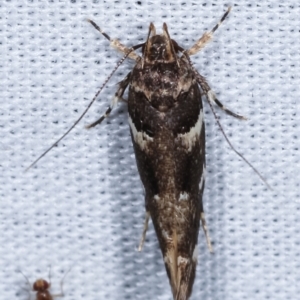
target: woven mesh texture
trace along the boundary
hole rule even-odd
[[[134,63],[128,60],[119,68],[85,118],[69,135],[31,170],[25,174],[23,170],[63,134],[76,120],[122,56],[109,46],[109,42],[84,19],[90,18],[99,24],[111,37],[118,38],[128,46],[144,42],[149,24],[152,20],[160,32],[163,22],[168,24],[171,36],[184,48],[189,48],[206,31],[213,27],[225,11],[229,3],[225,1],[86,1],[4,1],[0,2],[0,40],[1,44],[0,83],[1,116],[0,125],[0,299],[28,299],[26,281],[19,269],[32,281],[40,277],[48,279],[49,265],[51,269],[52,292],[59,292],[59,283],[66,271],[73,266],[64,282],[65,300],[134,299],[148,299],[171,300],[171,291],[153,227],[151,222],[143,252],[139,253],[137,249],[144,222],[144,197],[136,166],[128,128],[126,103],[121,103],[101,126],[86,131],[83,127],[96,119],[104,112],[116,89],[116,85],[133,68]],[[195,67],[205,77],[222,102],[231,109],[248,117],[249,121],[239,121],[217,110],[222,124],[233,145],[261,172],[273,189],[269,191],[258,177],[229,147],[217,126],[214,117],[205,103],[205,114],[207,149],[207,175],[204,203],[207,221],[215,253],[209,254],[202,229],[199,234],[199,261],[192,299],[249,299],[296,300],[300,293],[299,230],[300,226],[299,165],[299,98],[300,50],[299,46],[300,10],[299,1],[241,1],[234,6],[227,19],[217,31],[212,42],[201,52],[192,57]]]

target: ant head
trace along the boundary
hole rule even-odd
[[[50,284],[45,280],[43,279],[39,279],[35,281],[33,285],[33,290],[39,292],[45,291],[46,290],[50,288]]]

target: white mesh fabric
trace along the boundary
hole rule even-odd
[[[144,207],[143,190],[138,176],[127,123],[126,104],[122,102],[102,125],[88,131],[82,126],[96,120],[105,110],[116,89],[116,85],[135,65],[130,59],[120,67],[86,117],[69,136],[27,173],[22,171],[62,135],[79,116],[122,55],[109,47],[109,42],[84,19],[91,18],[113,38],[118,38],[129,47],[145,40],[150,21],[154,22],[160,33],[163,21],[168,24],[171,37],[185,48],[189,47],[206,31],[213,27],[228,7],[227,1],[198,2],[193,1],[2,1],[0,5],[1,76],[0,185],[0,299],[27,299],[26,282],[19,269],[32,281],[40,277],[48,278],[49,264],[52,268],[53,293],[59,292],[59,282],[69,267],[74,266],[64,281],[65,300],[72,299],[171,299],[171,291],[152,224],[148,230],[146,243],[141,254],[136,251],[142,231],[144,219]],[[279,299],[296,299],[300,293],[299,248],[299,132],[299,25],[300,1],[260,1],[256,3],[240,0],[215,34],[214,39],[202,52],[192,57],[195,67],[205,76],[221,102],[234,111],[248,117],[249,121],[239,121],[218,110],[222,124],[232,143],[262,173],[274,190],[270,192],[254,172],[230,149],[221,134],[207,105],[205,111],[207,150],[207,177],[204,203],[207,221],[215,253],[209,254],[202,229],[199,234],[199,261],[192,299]]]

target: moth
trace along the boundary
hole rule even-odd
[[[145,238],[149,219],[151,218],[156,232],[172,291],[174,300],[185,300],[189,298],[192,292],[196,269],[198,253],[197,248],[199,227],[201,222],[209,249],[212,253],[212,248],[206,224],[202,199],[205,182],[205,129],[202,96],[206,97],[219,125],[221,130],[232,149],[240,156],[258,173],[255,168],[234,149],[221,127],[212,105],[217,105],[228,114],[239,119],[246,118],[227,109],[217,98],[205,79],[192,65],[190,56],[199,52],[212,38],[214,33],[225,19],[231,10],[230,6],[220,20],[211,31],[204,33],[191,48],[186,50],[177,44],[169,35],[167,24],[163,24],[162,34],[157,34],[155,26],[150,23],[147,39],[144,43],[128,48],[119,41],[111,38],[92,20],[88,20],[117,50],[121,51],[124,55],[84,112],[68,131],[33,163],[29,168],[48,152],[76,126],[96,99],[107,82],[122,62],[128,57],[136,61],[136,65],[120,83],[111,104],[103,115],[93,123],[86,127],[90,128],[96,126],[108,117],[114,106],[123,99],[124,92],[128,88],[128,102],[129,124],[137,165],[141,180],[145,189],[145,204],[146,214],[143,232],[139,247],[141,251]],[[134,51],[141,48],[142,56]]]

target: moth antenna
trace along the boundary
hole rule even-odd
[[[218,116],[217,115],[210,101],[207,101],[213,113],[217,123],[222,133],[230,147],[235,153],[245,161],[248,165],[260,178],[271,191],[272,189],[271,187],[266,180],[254,166],[239,152],[237,151],[230,141],[222,127]]]
[[[183,51],[189,55],[193,55],[195,54],[205,47],[205,45],[209,43],[212,40],[214,32],[217,30],[230,12],[231,11],[231,7],[228,7],[227,11],[224,14],[217,24],[215,25],[211,31],[207,32],[204,33],[200,39],[190,48],[190,49]]]
[[[81,120],[90,108],[105,86],[110,79],[119,67],[125,60],[129,55],[130,53],[140,47],[141,47],[141,44],[138,45],[133,47],[129,49],[129,51],[119,60],[117,64],[113,70],[104,82],[87,107],[81,115],[71,127],[53,144],[28,167],[25,169],[25,173],[26,172],[30,169],[35,165],[36,165],[39,160],[43,157],[51,150],[56,146],[57,146],[59,142],[67,136],[70,132]]]
[[[109,41],[111,46],[121,52],[125,54],[131,49],[128,48],[119,41],[120,40],[115,39],[111,39],[111,37],[100,28],[95,22],[90,19],[87,19],[88,22],[99,32]],[[131,51],[128,57],[136,61],[140,59],[139,55],[138,55],[134,52]]]
[[[272,189],[271,187],[266,180],[260,173],[242,154],[236,150],[234,146],[231,143],[224,130],[223,129],[218,117],[212,105],[212,102],[214,102],[222,109],[228,114],[239,119],[243,120],[247,120],[248,119],[240,115],[238,115],[234,113],[229,110],[217,99],[207,83],[204,77],[199,74],[197,70],[193,67],[192,68],[193,70],[198,82],[207,98],[210,107],[213,113],[217,123],[222,133],[225,138],[231,149],[247,163],[260,178],[271,191]],[[187,53],[183,53],[188,60],[192,67],[192,63],[188,54]],[[225,15],[222,19],[226,17]]]
[[[111,42],[112,40],[109,35],[104,32],[93,20],[89,19],[86,20],[90,23],[92,24],[90,25],[93,25],[95,29],[101,33],[107,40]]]
[[[211,31],[212,34],[215,32],[226,18],[227,16],[230,12],[232,8],[230,5],[227,10],[219,21],[214,27]]]

